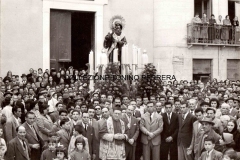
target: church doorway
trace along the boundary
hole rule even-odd
[[[62,67],[67,68],[72,65],[76,69],[87,69],[86,63],[88,63],[88,56],[90,51],[94,49],[95,44],[94,43],[94,35],[95,37],[94,28],[95,24],[94,23],[95,13],[93,12],[70,11],[64,10],[59,10],[51,9],[50,14],[50,67],[58,69]]]

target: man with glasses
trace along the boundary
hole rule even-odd
[[[101,119],[102,118],[102,114],[100,105],[96,105],[98,106],[95,106],[95,113],[94,117],[97,121]]]

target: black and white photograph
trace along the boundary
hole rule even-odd
[[[0,160],[240,160],[240,28],[239,24],[240,12],[240,0],[0,0]]]

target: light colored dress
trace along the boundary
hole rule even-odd
[[[196,39],[196,38],[200,38],[200,25],[202,22],[200,18],[198,17],[199,18],[194,17],[192,20],[192,37]]]
[[[229,38],[229,32],[231,24],[230,20],[228,19],[224,19],[223,22],[223,26],[222,30],[221,39],[226,40],[230,39]]]

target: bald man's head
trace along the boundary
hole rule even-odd
[[[19,139],[25,139],[26,131],[25,127],[21,126],[19,126],[18,128],[17,126],[16,132],[17,130],[17,135]]]

